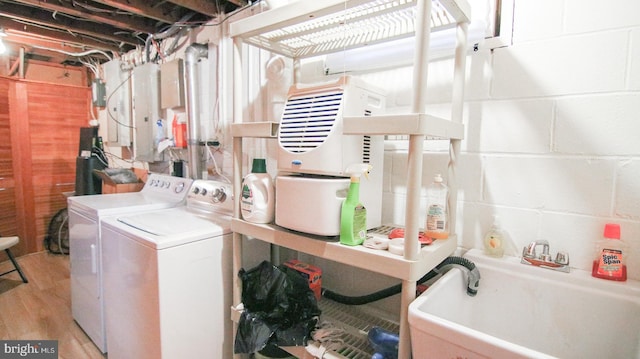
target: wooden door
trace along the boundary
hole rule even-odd
[[[14,161],[19,160],[20,165],[14,168],[14,176],[20,180],[20,188],[16,196],[19,213],[17,220],[19,232],[26,244],[26,251],[30,253],[44,250],[43,241],[50,221],[57,211],[67,206],[65,194],[73,192],[75,185],[75,163],[78,152],[80,127],[87,127],[90,113],[90,88],[31,82],[16,82],[10,94],[10,111],[13,152]]]
[[[15,182],[13,174],[13,167],[14,163],[12,154],[11,131],[9,111],[9,89],[13,81],[6,78],[0,78],[0,235],[5,236],[17,235],[18,231],[16,209],[16,193]],[[26,245],[23,241],[11,250],[17,255],[26,253]],[[0,261],[6,260],[6,256],[3,252],[0,256]]]

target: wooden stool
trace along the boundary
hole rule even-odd
[[[1,276],[17,271],[22,279],[24,283],[29,283],[26,277],[22,271],[14,257],[9,248],[19,243],[19,237],[15,236],[10,237],[0,237],[0,250],[5,250],[9,258],[13,264],[15,268],[14,269],[1,274],[0,275]]]

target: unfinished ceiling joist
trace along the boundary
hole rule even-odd
[[[60,43],[63,47],[67,45],[76,46],[83,49],[95,49],[120,53],[125,53],[139,46],[144,46],[149,35],[161,33],[184,19],[184,26],[198,26],[223,13],[227,14],[247,4],[245,0],[86,0],[0,0],[0,26],[11,33],[7,43],[14,48],[12,53],[17,54],[17,49],[23,47],[27,52],[27,57],[41,55],[40,43],[46,40]],[[51,61],[59,61],[60,56],[51,57]],[[30,46],[31,42],[39,45]]]

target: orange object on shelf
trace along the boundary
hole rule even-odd
[[[315,266],[300,261],[298,260],[292,259],[285,262],[284,265],[297,271],[308,281],[310,289],[314,292],[314,294],[317,300],[320,300],[321,296],[321,284],[322,270]]]
[[[172,132],[174,140],[175,147],[183,148],[187,147],[186,134],[186,123],[182,123],[178,122],[177,116],[175,114],[172,123]]]

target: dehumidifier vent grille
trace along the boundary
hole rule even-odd
[[[337,119],[343,98],[343,90],[316,94],[308,94],[289,98],[285,106],[279,128],[279,142],[283,149],[293,153],[304,153],[314,149],[323,144],[330,134]]]
[[[363,163],[370,163],[371,161],[371,137],[369,136],[363,136]]]
[[[363,137],[363,163],[371,163],[371,142],[372,140],[370,136],[366,135],[364,136]],[[371,111],[367,109],[365,109],[364,114],[364,116],[371,116]]]

